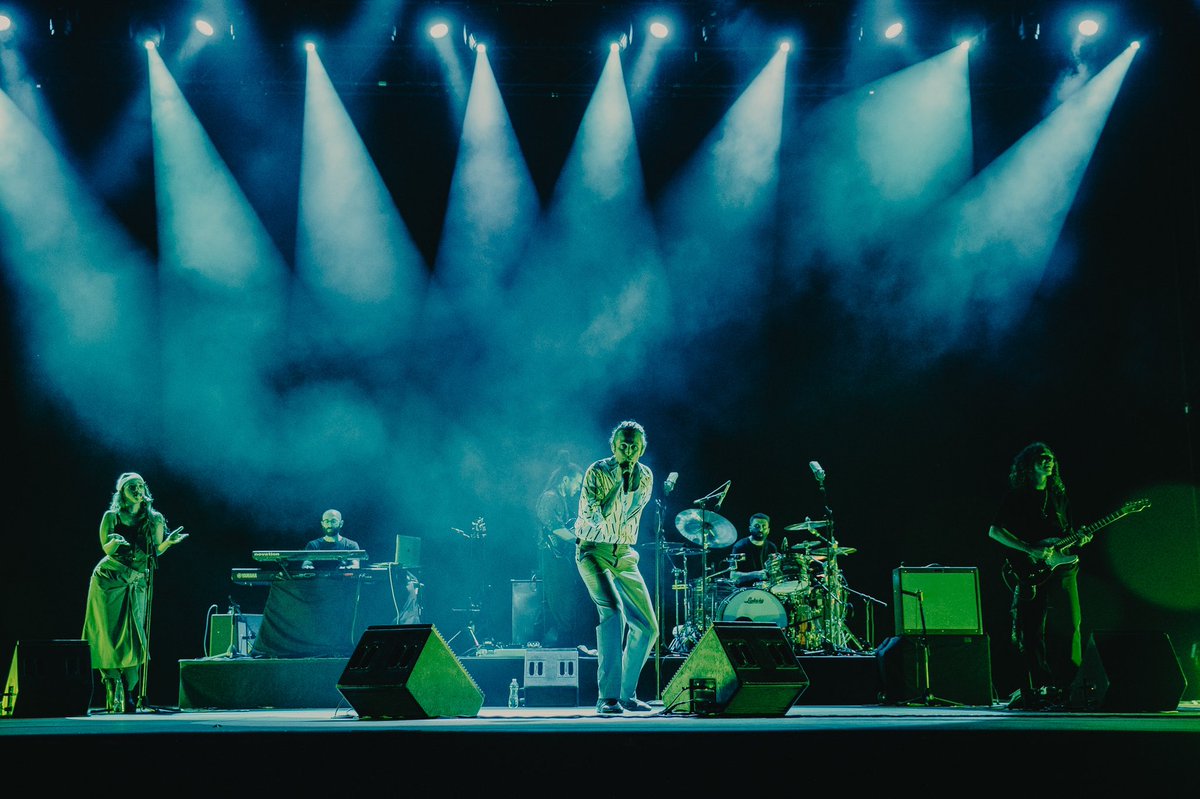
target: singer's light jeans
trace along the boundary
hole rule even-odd
[[[657,637],[657,621],[650,593],[638,568],[639,554],[630,545],[581,542],[577,545],[576,565],[599,615],[599,622],[596,628],[598,660],[597,664],[598,694],[600,699],[628,699],[636,697],[638,679]]]

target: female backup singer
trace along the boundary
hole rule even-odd
[[[120,475],[108,510],[103,514],[99,529],[100,544],[105,556],[95,566],[90,579],[82,637],[89,642],[92,668],[100,670],[106,689],[106,708],[108,712],[134,712],[136,708],[135,693],[139,680],[139,670],[149,657],[146,624],[151,573],[156,557],[188,537],[181,526],[167,535],[165,516],[153,508],[153,499],[142,477],[138,473],[127,472]]]

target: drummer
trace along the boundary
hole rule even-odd
[[[765,514],[760,512],[752,515],[749,520],[749,534],[734,543],[731,550],[732,568],[731,578],[738,587],[751,586],[765,583],[766,579],[765,565],[771,556],[778,553],[778,549],[774,543],[768,540],[770,532],[770,518]]]

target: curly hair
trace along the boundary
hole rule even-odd
[[[1047,455],[1055,459],[1055,466],[1047,481],[1047,487],[1052,494],[1061,495],[1065,493],[1065,485],[1061,476],[1061,469],[1056,456],[1048,445],[1040,441],[1035,441],[1026,446],[1013,458],[1009,477],[1010,485],[1015,488],[1034,486],[1035,481],[1034,467],[1040,458]]]

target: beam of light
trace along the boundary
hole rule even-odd
[[[0,92],[0,263],[6,268],[22,333],[21,371],[28,374],[17,389],[28,402],[64,409],[69,417],[87,429],[90,436],[125,456],[143,457],[155,449],[161,422],[155,403],[159,361],[154,275],[150,259],[106,213],[51,144],[4,92]]]
[[[924,251],[916,258],[910,301],[895,309],[907,319],[924,319],[920,335],[938,340],[938,349],[956,346],[967,334],[1003,334],[1019,322],[1040,284],[1086,169],[1132,59],[1133,51],[1128,49],[947,201],[927,226],[934,233]],[[893,333],[903,332],[898,324]]]
[[[669,30],[665,21],[657,20],[650,24],[649,29],[651,36],[645,39],[630,70],[629,85],[630,100],[634,109],[635,117],[639,115],[648,98],[651,80],[663,51],[667,44]]]
[[[427,268],[332,83],[318,54],[308,53],[295,268],[299,278],[311,288],[314,314],[328,323],[315,329],[311,347],[318,352],[328,348],[364,352],[403,338],[423,295]]]
[[[268,385],[268,373],[279,361],[287,269],[284,261],[157,53],[148,53],[162,299],[164,373],[162,391],[164,414],[173,421],[165,435],[164,460],[220,493],[254,496],[266,474],[279,475],[279,463],[288,463],[293,453],[279,454],[273,429],[278,417]],[[229,473],[239,473],[238,480],[228,480]]]
[[[853,305],[861,294],[860,283],[869,280],[870,254],[883,247],[894,231],[902,231],[918,216],[962,186],[972,173],[973,157],[967,51],[956,47],[860,90],[835,98],[792,127],[785,149],[781,196],[783,263],[791,266],[797,279],[805,279],[808,265],[830,269],[835,277],[834,291]]]
[[[726,325],[758,305],[771,283],[770,265],[775,262],[775,219],[786,78],[787,53],[778,50],[735,102],[660,200],[659,211],[664,257],[677,307],[690,309],[676,320],[676,330],[689,336]]]
[[[671,317],[656,239],[647,204],[630,108],[618,54],[610,52],[544,216],[522,260],[522,266],[505,299],[510,310],[496,353],[517,351],[530,353],[510,382],[520,399],[537,407],[552,403],[556,414],[566,413],[577,420],[601,405],[599,398],[615,392],[637,391],[626,381],[652,354]],[[498,364],[510,368],[511,358],[504,355]],[[564,373],[573,375],[568,386],[559,380]]]
[[[195,30],[205,37],[212,37],[215,32],[214,26],[207,19],[196,19],[194,23]]]
[[[434,39],[443,39],[449,34],[449,25],[444,22],[436,22],[429,27],[428,32],[430,37]]]
[[[448,292],[453,303],[470,320],[480,314],[500,311],[492,305],[498,301],[506,277],[526,244],[538,214],[538,197],[486,54],[477,57],[466,109],[435,272],[436,284]]]
[[[450,89],[449,93],[455,115],[461,117],[465,110],[469,90],[466,70],[460,49],[455,43],[452,38],[447,36],[442,38],[434,38],[432,42],[438,57],[443,77]],[[476,53],[477,61],[480,56]]]

